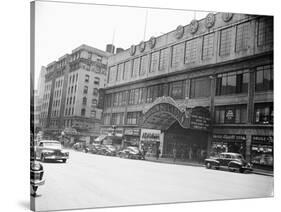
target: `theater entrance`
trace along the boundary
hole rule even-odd
[[[207,155],[208,138],[210,119],[209,109],[203,107],[187,108],[183,105],[179,106],[171,97],[161,97],[154,102],[154,103],[150,108],[144,112],[141,122],[141,129],[151,129],[160,131],[161,138],[159,142],[160,152],[160,157],[172,158],[178,160],[186,160],[202,162]]]

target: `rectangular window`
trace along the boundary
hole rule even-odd
[[[139,76],[140,62],[140,58],[137,58],[133,60],[133,68],[132,77],[134,78]]]
[[[166,70],[168,67],[169,51],[169,48],[165,48],[165,49],[160,50],[160,55],[159,70],[161,71]]]
[[[191,90],[190,97],[193,98],[209,97],[210,95],[211,81],[209,77],[203,77],[205,78],[201,78],[193,79],[191,81]]]
[[[141,57],[141,61],[140,64],[141,62],[140,67],[140,76],[142,76],[146,74],[148,67],[148,55],[145,55]]]
[[[223,56],[230,55],[232,40],[232,29],[234,28],[229,28],[221,30],[220,35],[220,47],[219,52],[220,56]]]
[[[273,89],[273,66],[272,64],[270,65],[260,66],[256,68],[256,73],[255,90],[256,92],[267,91],[272,91]]]
[[[126,105],[127,103],[127,91],[123,91],[122,94],[121,106],[122,105]]]
[[[172,49],[172,67],[175,68],[176,68],[180,67],[183,63],[184,53],[184,47],[185,43],[179,43],[181,44],[174,45]]]
[[[122,74],[123,74],[124,63],[120,64],[118,64],[117,69],[117,74],[116,81],[121,81],[122,77],[123,78]]]
[[[239,71],[221,74],[218,75],[216,81],[216,94],[217,96],[224,95],[228,95],[242,93],[246,93],[248,92],[249,74],[247,70],[243,71]]]
[[[123,80],[128,80],[131,76],[131,61],[127,61],[126,63],[125,61],[124,69]]]
[[[183,81],[176,81],[178,82],[173,82],[169,84],[170,91],[169,94],[173,99],[182,99],[183,97]]]
[[[273,103],[257,103],[259,104],[255,104],[255,123],[260,124],[273,124]]]
[[[195,62],[197,58],[197,53],[198,39],[192,39],[194,40],[190,40],[186,42],[185,57],[185,61],[186,65],[188,63]]]
[[[215,123],[225,124],[229,124],[246,123],[247,121],[247,105],[232,105],[230,106],[219,106],[215,107]]]
[[[129,105],[133,105],[134,103],[134,99],[135,91],[133,88],[131,91],[130,89],[129,96]]]
[[[259,46],[268,45],[272,45],[273,43],[273,17],[260,17],[258,21],[257,45]]]
[[[203,38],[203,44],[202,59],[204,60],[212,58],[212,57],[214,53],[214,33],[210,33],[212,34],[205,35]]]
[[[85,82],[89,83],[87,82],[89,82],[89,78],[90,76],[89,75],[85,75]]]
[[[88,93],[88,86],[84,86],[84,88],[83,93],[86,94]]]
[[[114,82],[116,80],[116,76],[117,66],[112,66],[114,67],[110,67],[109,71],[108,82]]]
[[[250,22],[245,22],[247,23],[244,23],[237,25],[236,36],[236,43],[235,48],[236,52],[238,52],[242,50],[247,50],[248,48],[249,43],[250,39]]]
[[[155,52],[153,52],[151,56],[151,61],[150,72],[154,72],[158,71],[159,65],[159,51]]]
[[[128,112],[127,115],[127,124],[130,125],[135,125],[139,123],[139,120],[141,116],[141,112]]]

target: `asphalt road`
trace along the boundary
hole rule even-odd
[[[129,205],[167,203],[180,202],[242,198],[268,197],[273,195],[273,177],[253,174],[243,174],[217,170],[209,170],[201,167],[197,167],[168,164],[126,159],[89,154],[80,152],[70,151],[70,158],[66,164],[62,163],[45,162],[43,165],[45,170],[44,177],[46,181],[44,186],[39,187],[37,194],[35,208],[40,211],[51,210],[86,208]]]

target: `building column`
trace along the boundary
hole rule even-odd
[[[247,114],[247,123],[249,124],[253,123],[254,117],[254,101],[255,83],[255,69],[253,68],[249,70],[249,75],[248,92],[248,97]]]

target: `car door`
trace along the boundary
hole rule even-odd
[[[226,153],[224,160],[224,166],[228,166],[229,163],[232,159],[231,155],[227,154]]]

